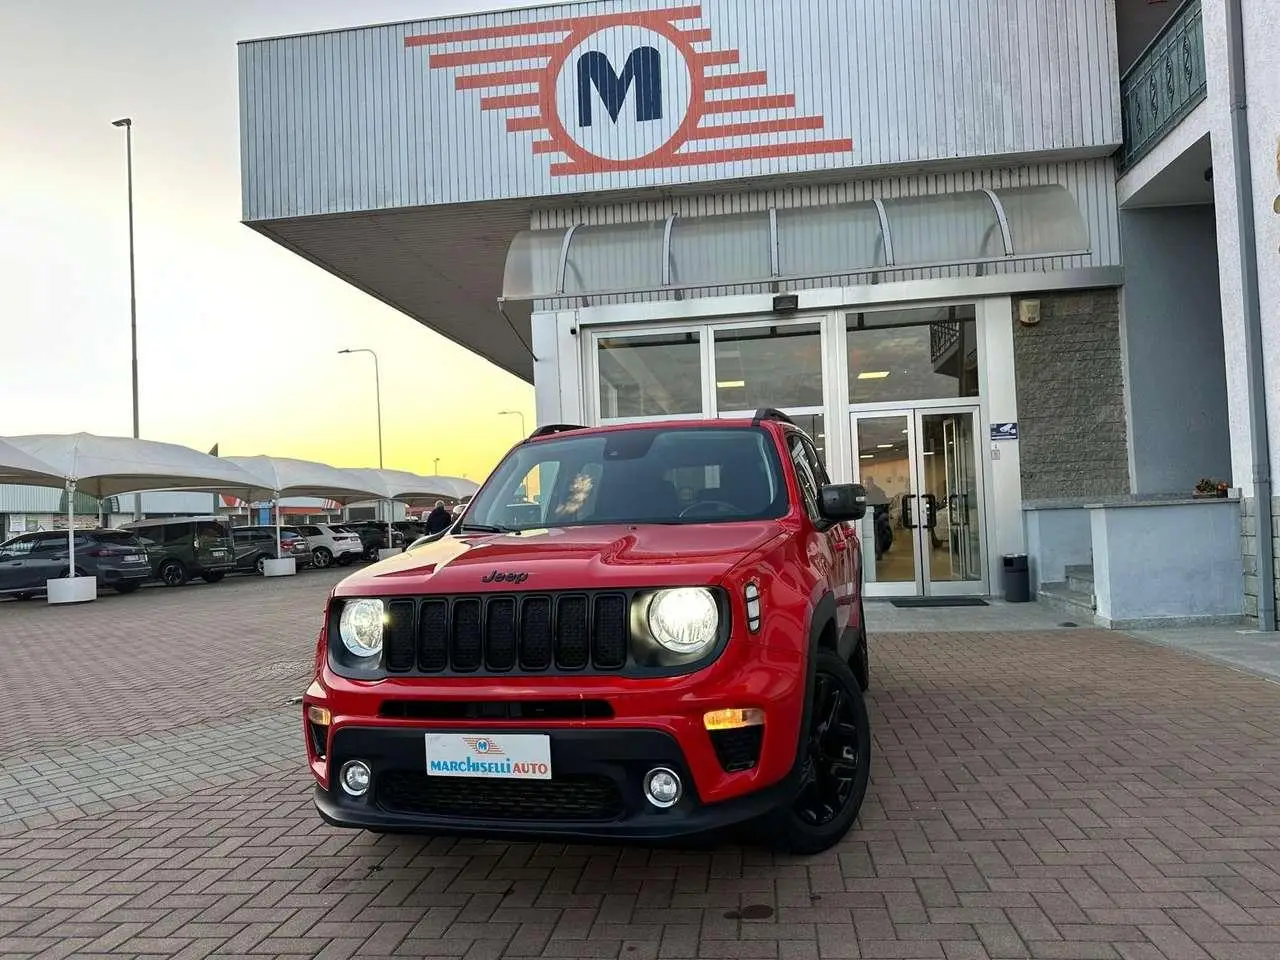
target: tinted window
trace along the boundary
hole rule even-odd
[[[313,526],[306,526],[298,528],[304,536],[314,536],[318,537],[324,535],[320,528]]]
[[[130,546],[137,546],[140,540],[133,534],[126,531],[104,531],[94,535],[93,539],[100,543],[107,544]]]
[[[14,539],[0,548],[7,557],[24,556],[30,553],[33,548],[36,541],[33,537]]]
[[[519,529],[605,523],[696,523],[751,520],[782,516],[788,508],[786,490],[773,442],[763,429],[671,428],[630,429],[586,436],[567,436],[522,446],[507,457],[469,508],[466,524]]]

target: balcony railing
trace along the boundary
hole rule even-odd
[[[1133,166],[1157,144],[1207,96],[1207,88],[1201,0],[1187,0],[1121,79],[1121,91],[1124,141],[1118,157],[1119,170],[1123,171]]]

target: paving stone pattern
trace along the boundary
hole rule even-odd
[[[248,712],[275,710],[283,700],[305,689],[327,593],[348,572],[307,571],[294,578],[231,577],[214,586],[197,582],[181,589],[149,588],[127,597],[106,592],[93,604],[53,608],[41,601],[0,603],[0,653],[3,657],[0,693],[0,763],[15,757],[29,758],[32,749],[69,746],[242,718]]]
[[[1280,949],[1280,689],[1262,679],[1120,635],[1081,630],[1038,633],[896,633],[873,637],[875,763],[862,821],[839,848],[817,858],[786,858],[747,845],[685,850],[382,837],[327,828],[315,816],[305,775],[285,769],[0,836],[0,958],[44,957],[605,958],[609,960],[900,958],[926,960],[1091,960],[1275,960]],[[90,635],[113,632],[117,616],[159,638],[176,627],[167,596],[147,592],[132,606],[104,604],[79,624]],[[300,610],[264,606],[261,629],[286,633],[313,598],[300,580],[286,587]],[[50,705],[0,672],[0,701],[18,700],[24,716]],[[232,696],[253,694],[240,680],[212,680]],[[173,729],[137,741],[174,748]],[[193,753],[213,726],[190,727]],[[206,695],[197,687],[179,687],[198,706]],[[166,653],[156,652],[155,672],[167,675]],[[155,647],[185,657],[181,641]]]

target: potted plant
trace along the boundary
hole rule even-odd
[[[1208,498],[1226,498],[1229,487],[1227,482],[1203,478],[1196,483],[1193,496],[1201,499]]]

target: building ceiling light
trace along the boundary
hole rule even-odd
[[[858,380],[866,380],[885,379],[890,375],[890,371],[864,371],[858,375]]]
[[[877,449],[893,449],[895,445],[890,443],[891,444],[879,444]]]
[[[717,381],[717,389],[727,389],[744,388],[746,384],[744,380],[736,380],[732,381]]]
[[[866,460],[870,460],[875,459],[875,454],[863,454],[859,459]]]

